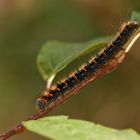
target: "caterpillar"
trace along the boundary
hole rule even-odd
[[[106,47],[102,50],[94,57],[93,57],[84,65],[75,72],[67,77],[66,79],[52,87],[51,86],[49,90],[45,90],[41,96],[36,100],[36,105],[39,110],[45,110],[54,105],[58,102],[62,102],[62,98],[69,98],[70,96],[69,94],[72,92],[77,92],[81,89],[80,88],[84,87],[94,80],[97,76],[100,71],[104,68],[107,67],[107,73],[113,70],[114,69],[113,64],[116,68],[116,62],[117,64],[119,63],[124,59],[125,55],[129,50],[133,44],[136,39],[137,33],[138,35],[139,26],[138,22],[134,21],[130,21],[125,23],[124,23],[120,30],[120,31],[116,36],[114,40]]]

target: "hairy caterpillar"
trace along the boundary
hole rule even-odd
[[[119,63],[124,59],[125,55],[129,50],[135,41],[139,36],[138,32],[139,28],[139,26],[137,22],[133,21],[129,21],[122,26],[119,33],[118,33],[113,41],[96,56],[91,58],[88,62],[71,75],[69,75],[66,79],[52,87],[47,91],[47,90],[43,92],[43,94],[37,99],[36,104],[36,105],[39,110],[43,110],[48,108],[50,106],[55,105],[56,102],[62,102],[62,98],[68,98],[71,96],[69,95],[71,91],[79,91],[75,89],[79,89],[80,91],[80,87],[84,87],[94,80],[96,79],[96,75],[97,75],[99,71],[105,67],[108,67],[106,73],[110,72],[113,68],[114,70],[114,66],[116,67],[118,63]]]

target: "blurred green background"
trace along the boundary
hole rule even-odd
[[[23,0],[0,0],[0,133],[12,127],[26,118],[30,115],[36,112],[35,104],[35,100],[45,87],[45,83],[42,79],[37,69],[36,60],[37,55],[42,45],[49,40],[59,40],[73,42],[87,41],[91,39],[116,33],[121,23],[127,20],[133,10],[140,11],[140,7],[139,0],[109,0],[107,1],[99,0]],[[139,121],[140,115],[140,90],[139,86],[140,78],[139,74],[140,68],[140,49],[139,47],[140,41],[137,41],[134,48],[131,50],[123,64],[114,72],[98,80],[89,86],[76,96],[72,98],[67,102],[49,114],[50,115],[68,115],[74,118],[84,119],[105,125],[107,126],[121,129],[130,127],[140,132],[140,125]],[[42,140],[45,138],[26,132],[19,136],[11,138],[11,140],[23,140],[27,139]]]

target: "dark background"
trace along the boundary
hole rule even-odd
[[[116,33],[121,23],[128,20],[132,10],[140,11],[140,7],[139,0],[110,0],[106,1],[102,0],[0,0],[0,133],[8,129],[27,118],[30,115],[36,112],[35,101],[38,96],[45,87],[45,83],[37,70],[36,61],[37,55],[42,45],[49,40],[59,40],[73,42],[87,41],[94,38],[109,35]],[[68,115],[73,118],[84,119],[105,125],[110,127],[122,129],[127,128],[132,128],[139,132],[140,132],[140,125],[139,121],[140,115],[140,89],[139,87],[140,77],[139,73],[140,69],[140,46],[139,48],[140,41],[137,41],[124,62],[116,71],[98,80],[94,83],[90,85],[79,94],[49,114],[50,115]],[[26,139],[43,140],[41,137],[28,132],[23,133],[25,134],[12,138],[11,140],[24,140]]]

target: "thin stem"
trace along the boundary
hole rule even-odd
[[[92,75],[80,84],[74,88],[73,88],[66,93],[66,94],[61,96],[61,98],[59,98],[49,105],[46,110],[42,110],[33,115],[29,117],[26,121],[31,120],[36,120],[43,117],[49,113],[49,112],[53,110],[58,106],[65,102],[68,99],[74,95],[78,93],[78,91],[79,91],[90,83],[94,81],[98,78],[104,75],[117,68],[118,65],[122,62],[126,55],[126,54],[132,46],[136,40],[140,37],[140,28],[132,37],[125,46],[127,47],[124,50],[120,51],[119,55],[116,55],[118,56],[112,58],[107,64],[97,71],[95,75]],[[23,123],[20,123],[14,128],[6,132],[1,135],[0,136],[0,140],[6,140],[14,135],[19,134],[23,132],[24,132],[25,128],[22,124]]]

